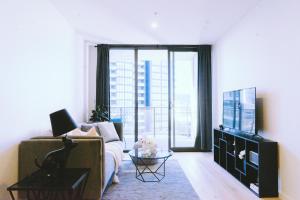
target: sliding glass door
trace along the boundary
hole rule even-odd
[[[123,123],[125,149],[130,150],[133,146],[135,141],[144,135],[154,137],[160,149],[168,149],[179,150],[184,149],[188,150],[193,148],[195,143],[197,121],[197,76],[198,56],[197,52],[189,51],[170,51],[166,49],[150,49],[145,50],[133,47],[125,49],[110,49],[110,95],[111,117],[113,121],[119,121]]]
[[[168,149],[168,81],[168,50],[138,50],[138,118],[138,137],[147,136],[153,137],[156,141],[158,146],[163,149]]]
[[[194,149],[197,127],[197,83],[198,53],[190,51],[171,51],[170,54],[170,122],[170,148],[175,150],[178,149]]]

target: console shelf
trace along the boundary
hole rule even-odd
[[[249,189],[259,197],[278,197],[278,170],[277,143],[260,137],[256,137],[245,134],[216,129],[214,129],[214,161],[222,167]],[[239,155],[241,151],[245,151],[245,156],[241,159]],[[253,155],[258,156],[257,160],[253,159]]]

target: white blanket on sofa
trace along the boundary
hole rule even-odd
[[[119,183],[118,175],[118,171],[121,164],[124,156],[123,149],[123,144],[124,143],[116,141],[118,142],[111,142],[105,143],[105,151],[113,155],[113,156],[115,163],[115,174],[113,179],[113,183]]]

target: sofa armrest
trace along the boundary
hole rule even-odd
[[[84,198],[89,199],[98,199],[102,196],[104,181],[104,157],[105,153],[104,146],[104,142],[102,136],[94,139],[73,139],[73,141],[79,143],[71,152],[69,157],[67,161],[66,167],[75,168],[90,168],[90,174],[87,182],[86,189],[84,194]],[[34,163],[36,157],[40,163],[44,157],[48,152],[59,148],[63,146],[63,144],[60,138],[53,138],[51,139],[33,139],[22,141],[19,147],[19,180],[30,174],[38,169]]]
[[[74,139],[84,139],[88,140],[93,139],[103,139],[102,136],[69,136],[69,135],[66,137],[70,138],[75,141]],[[64,136],[59,136],[55,137],[51,136],[35,136],[37,137],[33,137],[29,139],[59,139],[61,141]]]
[[[117,133],[121,141],[123,141],[123,123],[119,122],[114,122],[114,125]]]

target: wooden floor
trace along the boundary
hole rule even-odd
[[[191,183],[194,189],[197,193],[201,200],[254,200],[259,198],[257,197],[243,185],[227,172],[213,161],[213,153],[174,153],[173,159],[178,160],[187,177]],[[279,200],[279,198],[264,198],[270,200]]]

